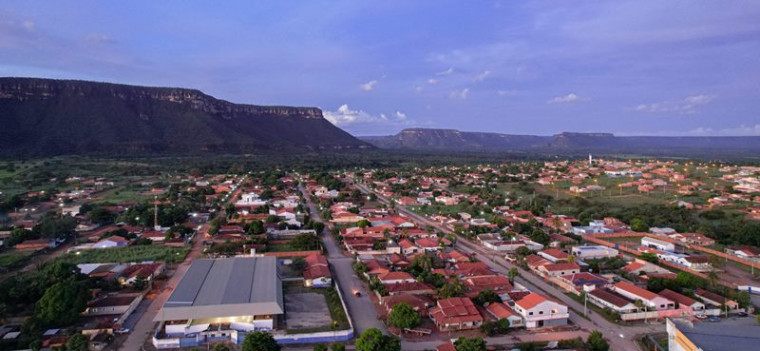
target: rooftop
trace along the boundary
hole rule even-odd
[[[196,259],[182,278],[156,317],[154,321],[194,319],[237,316],[282,314],[284,312],[281,280],[277,272],[277,259],[273,257],[236,257],[217,259]]]
[[[719,323],[711,323],[701,322],[692,324],[681,320],[671,320],[678,330],[683,334],[700,349],[706,351],[718,351],[749,350],[757,349],[757,346],[760,342],[760,336],[757,325],[754,319],[746,318],[740,318],[735,320],[724,319]]]

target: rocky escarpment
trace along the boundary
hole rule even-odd
[[[82,81],[27,78],[0,78],[0,152],[0,156],[28,155],[39,156],[75,153],[154,153],[186,153],[221,152],[244,153],[269,152],[290,152],[373,148],[372,146],[355,138],[323,118],[321,109],[310,107],[265,106],[238,104],[218,99],[193,89],[146,87]]]

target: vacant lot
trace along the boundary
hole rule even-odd
[[[32,250],[14,250],[7,251],[0,254],[0,269],[11,269],[19,267],[25,264],[31,256],[36,251]]]
[[[82,263],[109,263],[130,262],[153,261],[163,261],[169,263],[175,263],[183,261],[188,252],[188,248],[177,248],[155,245],[147,245],[143,246],[133,246],[122,248],[100,249],[85,250],[69,253],[59,259],[77,264]]]
[[[285,295],[285,306],[288,329],[305,329],[318,328],[330,325],[332,321],[330,315],[326,300],[324,295],[317,293],[298,293]]]

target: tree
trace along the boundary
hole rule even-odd
[[[469,338],[465,337],[461,337],[454,341],[455,349],[458,351],[486,351],[486,342],[481,338],[477,337]]]
[[[364,331],[357,339],[355,345],[355,351],[401,351],[400,342],[398,338],[391,336],[383,335],[379,329],[375,328],[371,328]]]
[[[250,333],[245,337],[241,350],[244,351],[278,351],[281,349],[274,339],[271,334],[261,331],[255,331]]]
[[[66,351],[88,351],[88,345],[89,339],[85,335],[81,334],[75,334],[67,341],[66,346]]]
[[[519,276],[520,274],[517,268],[515,267],[511,267],[513,268],[510,268],[507,274],[509,279],[511,283],[514,283],[515,278]]]
[[[589,335],[586,343],[588,351],[608,351],[610,348],[609,344],[600,331],[596,330]]]
[[[459,278],[455,278],[450,281],[445,283],[439,290],[439,297],[444,298],[457,297],[463,295],[465,292],[465,288],[463,284]]]
[[[314,345],[313,350],[316,351],[328,351],[328,349],[327,345],[321,343],[319,344]]]
[[[399,328],[413,328],[419,325],[421,321],[418,312],[413,309],[408,303],[402,302],[395,305],[390,313],[388,321],[390,325]]]
[[[77,282],[73,277],[64,281],[56,283],[48,288],[35,306],[35,317],[45,326],[58,326],[73,324],[85,307],[87,300],[86,291],[80,282]]]
[[[291,246],[298,250],[306,251],[309,250],[319,250],[321,242],[319,238],[313,234],[307,233],[303,233],[296,236],[290,243]]]
[[[501,299],[498,294],[494,293],[491,289],[487,289],[480,292],[474,300],[475,304],[480,306],[484,306],[491,303],[497,302],[501,302]]]
[[[308,264],[307,263],[303,257],[297,257],[293,259],[291,266],[292,269],[296,271],[301,273],[306,269]]]
[[[630,226],[633,231],[640,232],[648,232],[649,230],[649,226],[644,219],[640,218],[636,217],[638,218],[633,218],[630,223]]]
[[[735,298],[734,298],[741,308],[748,308],[751,303],[751,297],[748,291],[741,291],[736,294]]]
[[[341,343],[334,343],[336,344],[332,344],[330,349],[332,350],[330,351],[345,351],[345,345]]]
[[[357,222],[357,226],[363,228],[367,227],[371,225],[371,222],[368,220],[364,219]]]

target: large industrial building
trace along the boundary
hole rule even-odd
[[[246,333],[255,330],[271,330],[276,328],[278,315],[284,314],[282,284],[277,269],[277,260],[273,257],[237,257],[217,259],[198,259],[194,261],[153,321],[161,322],[154,338],[154,345],[158,348],[165,348],[195,346],[211,341],[230,341],[234,343],[241,343]]]

